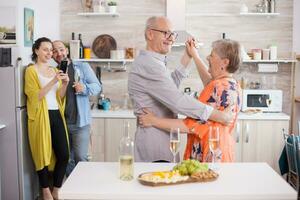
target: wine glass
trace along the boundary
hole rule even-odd
[[[217,154],[220,150],[219,148],[220,142],[219,127],[211,127],[210,125],[209,130],[209,148],[212,154],[212,164],[215,168],[216,167],[215,164],[216,152]]]
[[[75,68],[74,71],[74,81],[77,83],[81,82],[80,81],[80,73],[79,69]],[[77,91],[75,94],[79,94]]]
[[[272,101],[271,99],[266,99],[266,103],[268,107],[271,105]]]
[[[179,151],[180,143],[180,128],[171,128],[170,133],[170,149],[173,155],[173,162],[176,163],[176,155]]]

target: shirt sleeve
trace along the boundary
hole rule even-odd
[[[101,90],[101,85],[96,76],[94,72],[88,63],[82,63],[81,70],[83,71],[85,78],[83,81],[84,86],[84,90],[83,91],[80,95],[98,95]]]
[[[192,97],[181,92],[180,92],[167,72],[168,71],[161,68],[156,67],[145,67],[148,69],[145,74],[143,78],[147,80],[147,84],[145,86],[146,91],[154,98],[163,104],[175,113],[179,113],[188,116],[192,118],[199,119],[206,121],[209,117],[213,109],[213,108],[198,101]]]
[[[189,72],[187,68],[188,67],[186,67],[182,65],[179,66],[179,67],[174,70],[171,74],[171,76],[173,80],[177,87],[179,87],[180,84],[183,79],[188,77]]]

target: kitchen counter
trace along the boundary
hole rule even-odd
[[[238,119],[243,120],[290,120],[290,116],[284,113],[264,113],[248,114],[240,112],[238,116]],[[133,113],[133,110],[117,110],[113,111],[111,110],[107,111],[95,109],[93,110],[92,110],[91,114],[93,118],[136,118]],[[182,115],[179,115],[180,120],[186,117]]]
[[[170,170],[175,165],[172,163],[134,163],[134,179],[131,181],[121,181],[118,177],[118,163],[98,162],[79,162],[71,174],[63,185],[59,192],[59,199],[78,199],[85,200],[83,199],[128,200],[137,200],[164,199],[181,200],[185,199],[192,200],[206,199],[215,200],[290,200],[297,200],[297,194],[295,190],[269,166],[265,163],[220,163],[219,177],[216,181],[203,183],[194,183],[156,187],[145,186],[139,183],[137,179],[138,175],[145,172]]]
[[[114,110],[116,111],[111,110],[107,111],[95,109],[94,108],[91,112],[92,117],[95,118],[136,118],[134,114],[133,115],[133,110]]]

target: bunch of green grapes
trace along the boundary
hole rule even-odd
[[[199,172],[203,172],[208,171],[208,164],[206,163],[201,163],[197,160],[183,160],[182,162],[176,165],[173,169],[174,170],[178,170],[180,174],[184,176],[187,175],[192,175],[194,173]]]

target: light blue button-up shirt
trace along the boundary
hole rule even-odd
[[[76,95],[77,107],[77,121],[76,126],[81,127],[91,124],[91,116],[90,109],[89,96],[92,95],[97,95],[99,94],[101,90],[101,86],[94,72],[88,63],[84,62],[81,62],[73,61],[73,68],[79,70],[80,74],[80,81],[84,86],[84,90],[83,92]]]

